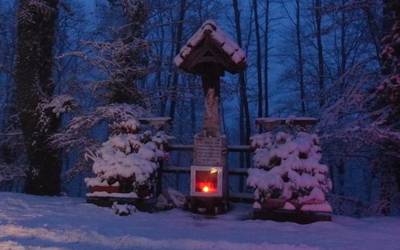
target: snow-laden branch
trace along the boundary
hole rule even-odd
[[[69,149],[73,148],[76,146],[83,147],[93,145],[93,141],[89,133],[92,128],[104,121],[110,123],[128,121],[128,120],[146,116],[148,113],[145,109],[137,105],[119,104],[112,105],[106,106],[96,108],[94,111],[75,117],[71,120],[62,132],[58,133],[52,137],[53,144],[60,148]]]

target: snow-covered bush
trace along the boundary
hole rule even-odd
[[[255,168],[249,169],[249,176],[246,183],[251,187],[255,189],[255,199],[254,208],[260,208],[264,206],[271,208],[284,208],[289,210],[318,211],[331,211],[331,206],[327,203],[325,195],[331,189],[332,185],[328,175],[328,168],[326,165],[319,163],[321,158],[321,150],[317,135],[303,132],[293,133],[281,132],[275,133],[270,132],[252,136],[251,141],[252,145],[255,149],[254,162]]]
[[[115,202],[112,206],[112,209],[115,214],[121,216],[127,216],[133,214],[131,213],[136,213],[137,211],[136,207],[134,205],[124,204],[119,204]]]
[[[159,161],[167,156],[164,151],[164,147],[169,138],[162,130],[154,133],[149,130],[141,132],[141,126],[138,120],[131,118],[131,119],[111,124],[112,133],[108,140],[101,145],[97,150],[90,151],[86,154],[86,158],[93,161],[92,170],[96,176],[92,178],[86,178],[86,183],[89,188],[94,187],[116,187],[115,191],[120,197],[141,198],[148,198],[152,197],[157,172],[155,171],[159,166]],[[92,196],[112,196],[104,191],[97,191],[88,194]]]

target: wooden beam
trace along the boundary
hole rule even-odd
[[[230,192],[229,195],[230,200],[237,201],[241,201],[254,202],[254,194],[252,193],[247,193],[243,192],[239,193],[235,192]]]
[[[188,173],[190,172],[190,167],[180,167],[168,166],[170,167],[166,167],[162,168],[162,172],[169,173],[185,172]]]
[[[171,121],[171,118],[169,117],[142,117],[137,119],[144,124],[148,124],[158,129],[166,127]]]
[[[168,150],[171,151],[178,151],[180,150],[185,151],[189,151],[193,150],[194,147],[193,144],[185,144],[187,145],[181,144],[169,144],[168,146]],[[249,146],[251,145],[228,145],[227,148],[229,152],[251,152],[253,149]]]
[[[171,166],[167,167],[163,167],[161,171],[165,173],[189,173],[190,171],[190,167],[182,167]],[[248,169],[246,168],[233,168],[228,170],[228,173],[232,175],[247,175],[248,173]]]
[[[178,150],[187,151],[193,151],[194,146],[192,145],[194,144],[186,144],[188,145],[180,144],[168,144],[167,149],[169,151],[180,151]]]
[[[246,168],[232,168],[228,170],[229,174],[236,175],[247,175],[248,173],[248,169]]]
[[[227,147],[228,151],[233,152],[249,152],[253,151],[253,150],[250,145],[228,145]]]
[[[317,124],[319,120],[317,118],[309,117],[290,117],[286,118],[276,117],[262,117],[256,119],[256,125],[268,131],[270,131],[274,129],[279,126],[295,126],[304,127],[313,126]]]

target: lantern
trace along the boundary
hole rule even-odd
[[[222,189],[223,187],[222,183],[223,179],[223,167],[217,167],[195,166],[191,166],[191,196],[204,197],[222,197],[223,191]]]

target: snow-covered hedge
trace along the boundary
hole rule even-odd
[[[118,192],[114,195],[133,198],[148,198],[152,196],[156,174],[156,170],[159,166],[159,161],[167,156],[164,151],[164,147],[169,138],[163,131],[153,132],[149,130],[142,132],[140,122],[131,118],[131,119],[112,124],[111,128],[113,132],[106,142],[103,143],[100,148],[92,152],[86,153],[86,158],[93,161],[92,170],[96,176],[92,178],[86,178],[85,180],[88,187],[117,187]],[[90,196],[114,196],[106,191],[96,191],[88,194]]]
[[[270,132],[256,135],[251,138],[252,147],[255,148],[254,162],[255,168],[249,169],[249,176],[246,183],[251,187],[255,189],[255,199],[254,208],[261,208],[263,205],[271,208],[283,208],[291,210],[316,211],[323,211],[330,212],[331,208],[326,200],[325,195],[331,189],[332,185],[328,175],[328,167],[320,163],[321,157],[321,150],[317,135],[303,132],[293,133],[280,132],[276,133]]]

